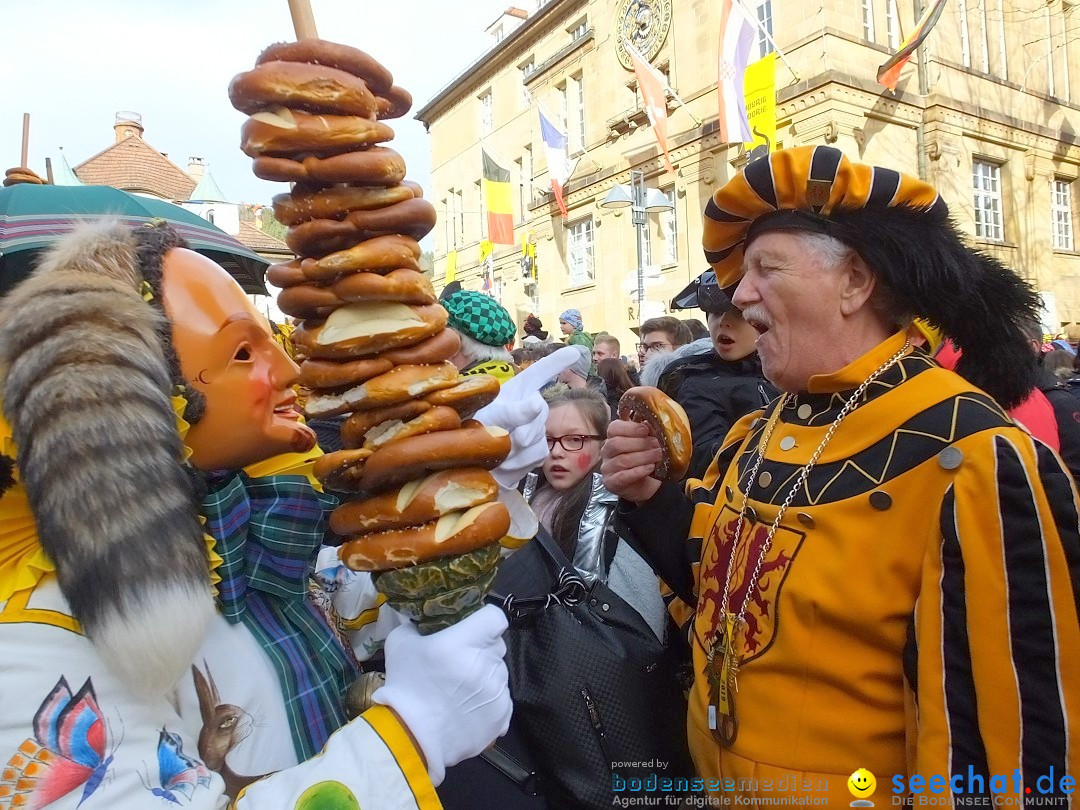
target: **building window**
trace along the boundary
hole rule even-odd
[[[532,150],[531,146],[526,146],[523,151],[522,162],[522,170],[523,172],[522,181],[524,189],[524,198],[527,206],[531,204],[533,197],[532,177],[533,173],[532,154]],[[523,220],[526,215],[523,214]]]
[[[1074,249],[1072,230],[1071,196],[1071,182],[1063,180],[1053,180],[1052,187],[1051,210],[1052,214],[1052,240],[1054,249],[1070,251]]]
[[[528,61],[520,67],[521,73],[521,103],[522,109],[529,109],[532,105],[532,94],[526,83],[529,77],[535,70],[535,60],[531,56]]]
[[[873,42],[875,39],[873,0],[862,0],[862,10],[863,36],[865,40]]]
[[[678,236],[675,189],[672,187],[664,190],[666,196],[671,206],[671,210],[659,213],[659,220],[662,255],[662,264],[665,266],[677,263],[678,259]]]
[[[491,133],[493,129],[493,109],[492,92],[489,90],[479,97],[480,105],[480,127],[481,135],[483,136]]]
[[[215,224],[215,213],[213,209],[207,210],[206,218],[210,224]]]
[[[496,45],[497,44],[501,43],[505,37],[505,33],[504,29],[501,25],[494,31]]]
[[[965,67],[970,68],[971,64],[970,41],[967,13],[967,0],[958,0],[959,21],[961,32],[961,40],[962,62]]]
[[[481,235],[487,232],[487,222],[482,182],[478,179],[475,183],[476,194],[479,203],[478,207],[479,213],[480,231]]]
[[[450,188],[448,191],[448,200],[446,209],[447,215],[447,221],[450,227],[449,240],[449,244],[456,247],[458,243],[458,226],[457,213],[455,208],[456,200],[454,189]]]
[[[576,42],[585,36],[588,30],[587,18],[583,18],[572,27],[573,28],[568,29],[571,37],[571,42]]]
[[[568,225],[568,249],[567,253],[568,273],[568,281],[570,286],[579,286],[592,282],[594,278],[594,258],[593,225],[592,217],[588,217]]]
[[[762,58],[775,50],[772,43],[773,29],[772,0],[758,0],[756,7],[757,19],[759,24],[757,28],[757,39],[758,57]],[[767,31],[768,37],[764,36]]]
[[[1051,13],[1049,6],[1046,6],[1045,12],[1047,35],[1047,70],[1048,92],[1049,96],[1056,96],[1056,90],[1054,68],[1054,56],[1053,35]]]
[[[571,95],[569,101],[571,105],[570,115],[573,120],[572,129],[570,125],[568,120],[568,130],[571,135],[571,151],[584,150],[586,143],[585,133],[586,121],[583,75],[579,74],[570,79],[568,83],[570,87]]]
[[[1004,0],[999,0],[998,6],[999,56],[1000,62],[998,71],[1000,76],[1007,79],[1007,65],[1005,25],[1004,14]]]
[[[990,70],[989,59],[988,29],[986,11],[986,0],[979,0],[979,9],[982,46],[982,71],[988,74]]]
[[[976,159],[973,163],[973,183],[976,236],[991,241],[1004,242],[1002,221],[1002,198],[1000,180],[1000,165]]]
[[[898,49],[901,41],[900,32],[900,24],[898,6],[898,0],[886,0],[886,14],[887,34],[889,47],[894,50]]]
[[[1061,16],[1061,45],[1064,69],[1063,73],[1064,101],[1071,102],[1070,74],[1070,65],[1068,51],[1068,33],[1064,11]]]
[[[556,86],[557,100],[557,108],[556,113],[558,116],[558,123],[569,132],[568,121],[568,92],[567,83],[564,82]]]
[[[463,194],[463,190],[460,189],[455,192],[456,198],[456,210],[458,222],[458,232],[463,243],[465,240],[464,217]]]
[[[518,195],[519,222],[524,222],[526,217],[527,207],[527,200],[525,194],[525,180],[523,168],[523,159],[515,159],[515,167],[517,175]]]

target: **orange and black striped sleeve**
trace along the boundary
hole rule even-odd
[[[995,775],[1008,775],[1011,793],[1015,771],[1035,795],[1037,779],[1054,774],[1053,792],[1061,797],[1061,776],[1080,774],[1080,655],[1080,522],[1076,490],[1057,456],[1017,428],[981,433],[960,443],[964,458],[941,503],[936,536],[929,541],[923,566],[922,583],[905,658],[905,672],[913,697],[908,726],[915,734],[911,772],[928,777],[939,774],[966,794]],[[1051,785],[1045,777],[1039,787]]]

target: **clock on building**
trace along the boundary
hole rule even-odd
[[[633,64],[625,43],[629,43],[650,62],[659,52],[669,32],[672,14],[672,0],[620,0],[615,15],[615,30],[616,52],[621,65],[628,70],[633,70]]]

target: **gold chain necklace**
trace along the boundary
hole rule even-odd
[[[861,398],[869,386],[907,353],[911,343],[906,340],[903,346],[865,379],[844,404],[782,503],[761,547],[738,614],[729,613],[730,585],[734,572],[737,549],[741,540],[750,494],[774,430],[789,396],[784,394],[762,434],[744,491],[727,566],[719,621],[708,642],[707,671],[711,686],[708,713],[708,725],[723,746],[731,747],[737,734],[734,703],[740,655],[735,650],[738,633],[745,624],[745,614],[756,589],[762,567],[787,510],[800,490],[807,486],[808,477],[844,418],[859,406]],[[716,665],[717,652],[722,648],[723,654],[719,672]]]

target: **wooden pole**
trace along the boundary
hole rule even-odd
[[[20,166],[28,169],[29,130],[30,122],[30,117],[29,113],[24,113],[23,118],[22,143],[21,148],[21,161]]]
[[[295,32],[298,40],[307,39],[317,39],[318,37],[315,21],[309,0],[288,0],[291,15]]]

